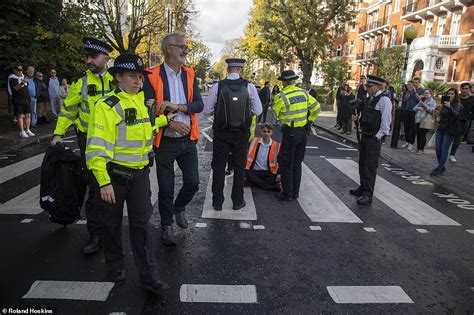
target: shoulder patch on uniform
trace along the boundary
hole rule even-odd
[[[111,107],[113,107],[120,101],[119,98],[114,95],[111,96],[104,100],[104,104],[105,103]]]

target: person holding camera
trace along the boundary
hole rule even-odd
[[[432,97],[432,93],[431,89],[426,89],[419,103],[413,108],[416,113],[415,118],[415,126],[417,137],[417,149],[416,154],[421,154],[424,152],[424,148],[426,144],[426,136],[428,131],[434,129],[434,127],[428,126],[428,120],[434,122],[432,116],[436,107],[436,103]]]
[[[430,174],[432,176],[442,175],[445,170],[445,164],[448,158],[449,149],[454,140],[455,136],[459,131],[455,129],[458,122],[458,117],[462,110],[462,106],[460,103],[457,89],[451,87],[446,93],[446,95],[441,97],[442,106],[440,113],[440,118],[435,137],[436,141],[436,153],[438,165]]]
[[[350,190],[350,194],[358,197],[357,203],[361,205],[369,205],[372,201],[377,173],[378,161],[381,152],[382,138],[388,134],[390,130],[392,103],[389,97],[383,92],[385,80],[372,75],[368,75],[368,80],[365,86],[369,95],[369,99],[361,107],[361,116],[353,115],[352,117],[354,121],[359,121],[361,129],[361,139],[359,147],[359,164],[360,186],[356,189]]]

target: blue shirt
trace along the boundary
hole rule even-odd
[[[27,85],[29,92],[31,98],[37,98],[38,96],[36,92],[36,86],[33,77],[29,77],[28,79],[28,83]]]
[[[48,91],[51,98],[59,96],[59,87],[60,85],[59,80],[56,76],[55,78],[51,77],[49,79]]]
[[[416,93],[417,94],[421,96],[424,94],[424,90],[423,88],[419,88],[415,91],[417,92],[411,92],[407,102],[407,105],[406,110],[411,111],[413,111],[415,106],[419,103],[419,101],[416,97]]]

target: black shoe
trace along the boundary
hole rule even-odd
[[[161,295],[165,289],[166,290],[170,288],[170,287],[168,284],[162,281],[158,281],[153,284],[143,284],[141,285],[143,289],[152,293],[156,295]]]
[[[360,196],[357,200],[357,204],[362,205],[367,205],[371,203],[372,203],[372,197],[368,196]]]
[[[84,255],[87,255],[96,253],[100,251],[102,247],[102,238],[101,238],[97,236],[91,236],[86,244],[83,248],[82,251]]]
[[[162,227],[161,242],[164,244],[169,246],[173,246],[176,245],[176,241],[174,240],[172,228],[171,226],[164,226]]]
[[[298,199],[299,198],[299,194],[297,194],[293,195],[294,200],[295,199]]]
[[[216,205],[218,204],[213,203],[212,207],[213,207],[215,211],[222,211],[222,204],[220,205]]]
[[[360,189],[351,189],[350,192],[350,194],[355,196],[360,197],[362,193]]]
[[[246,206],[246,202],[244,199],[243,202],[239,205],[235,206],[234,204],[233,209],[234,210],[239,210],[245,207]]]
[[[185,216],[185,212],[184,211],[180,211],[175,213],[176,223],[179,227],[184,229],[188,228],[188,222]]]
[[[432,176],[437,176],[442,174],[442,171],[438,170],[438,168],[436,168],[429,174]]]
[[[275,196],[281,201],[292,201],[293,199],[293,197],[285,194],[283,193],[279,193]]]
[[[109,273],[110,278],[113,282],[120,283],[124,282],[126,280],[125,271],[123,270],[110,270]]]
[[[233,175],[233,170],[231,169],[227,169],[225,172],[225,176],[229,176]]]

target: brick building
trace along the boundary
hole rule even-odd
[[[407,77],[419,76],[425,81],[441,81],[457,87],[463,81],[474,81],[473,67],[474,63],[474,0],[361,0],[355,7],[356,18],[351,22],[347,23],[344,31],[333,34],[335,38],[333,50],[335,58],[345,58],[349,65],[347,76],[350,85],[356,85],[361,74],[377,74],[374,64],[379,52],[383,49],[394,46],[405,45],[403,35],[405,29],[411,25],[418,29],[418,36],[412,43],[408,62]]]

